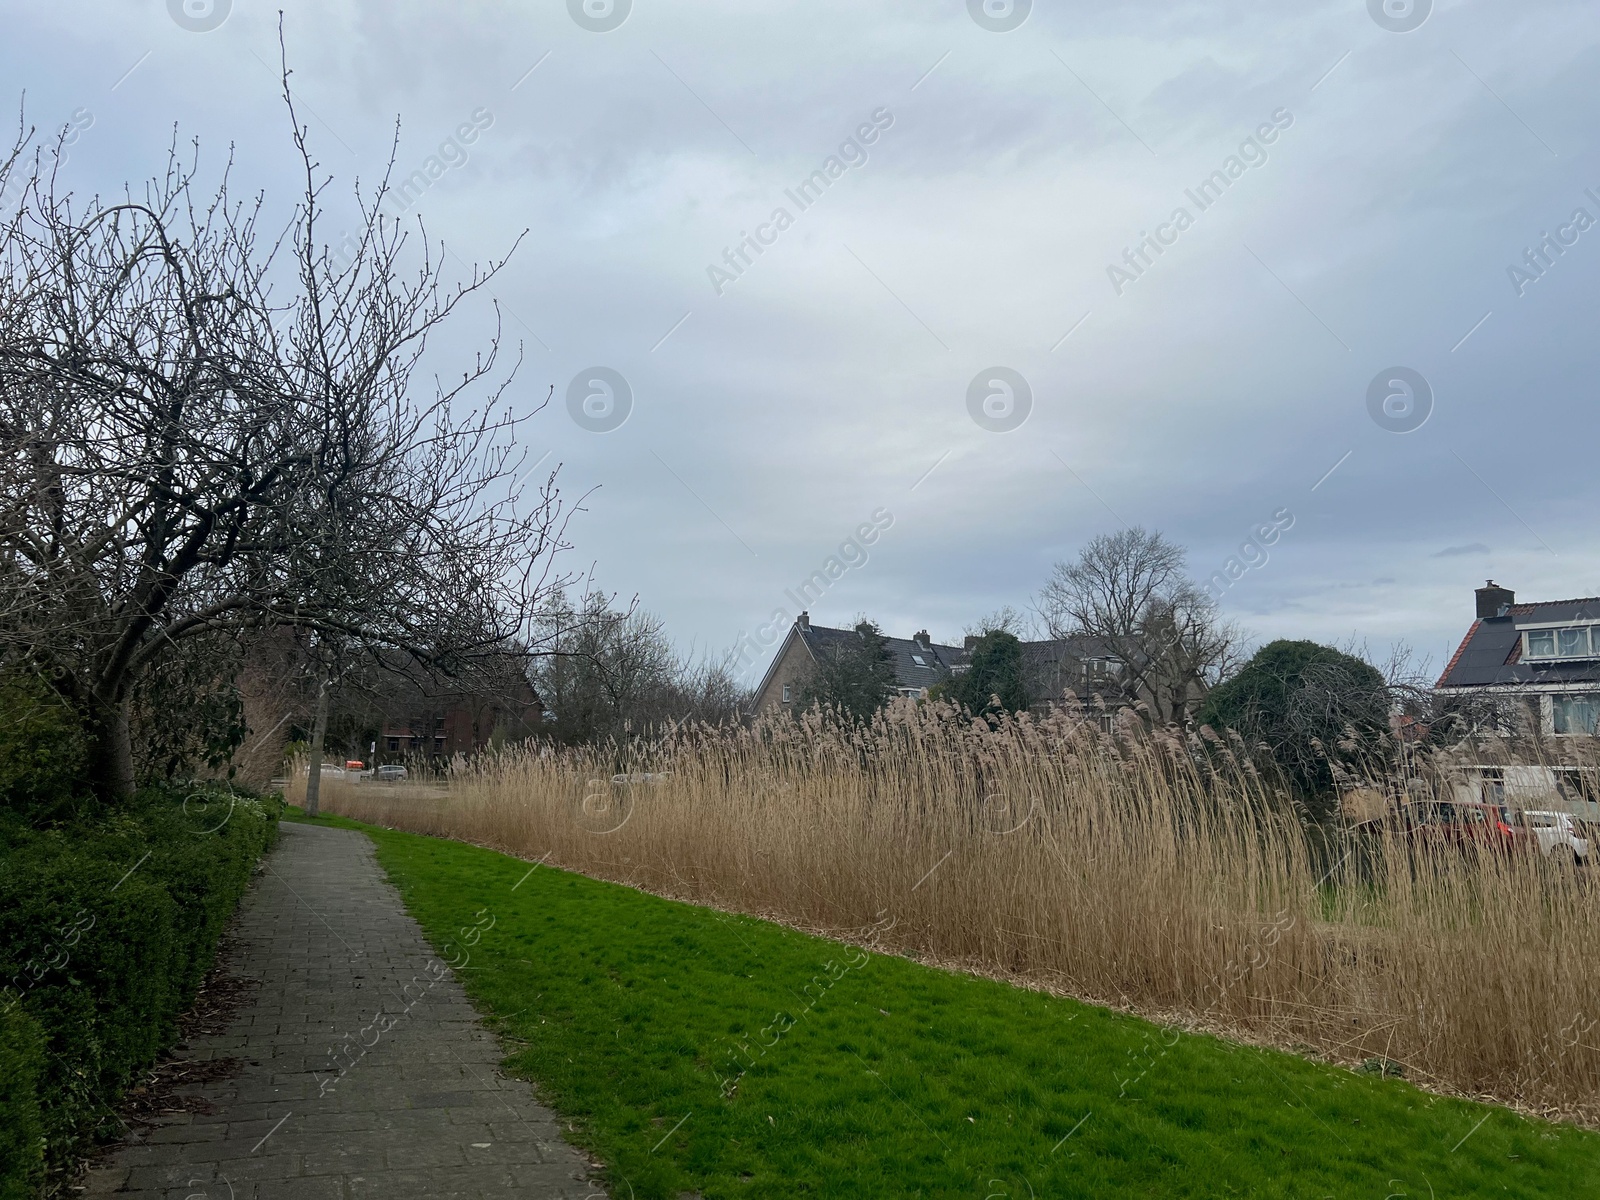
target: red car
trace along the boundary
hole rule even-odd
[[[1475,845],[1509,853],[1523,843],[1523,831],[1512,824],[1509,812],[1503,806],[1481,803],[1430,802],[1409,805],[1404,811],[1407,836],[1419,842],[1460,847]]]

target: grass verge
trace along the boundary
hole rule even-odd
[[[427,936],[441,948],[486,909],[494,918],[458,976],[509,1046],[508,1071],[536,1083],[544,1099],[572,1124],[574,1138],[610,1167],[613,1197],[895,1196],[900,1197],[1226,1197],[1548,1196],[1589,1194],[1600,1175],[1600,1135],[1423,1092],[1406,1083],[1168,1028],[1099,1008],[853,948],[756,920],[680,903],[466,845],[326,817],[321,822],[364,830]]]

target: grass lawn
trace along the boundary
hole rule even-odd
[[[511,1049],[507,1071],[536,1082],[543,1098],[576,1126],[575,1139],[610,1166],[612,1197],[916,1197],[1030,1198],[1193,1197],[1575,1197],[1600,1195],[1600,1136],[1529,1120],[1502,1109],[1434,1097],[1406,1084],[1177,1031],[1082,1004],[858,950],[777,926],[670,901],[479,849],[331,818],[323,822],[365,830],[414,917],[439,949],[493,913],[459,978]]]

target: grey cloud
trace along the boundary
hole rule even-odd
[[[600,486],[571,532],[605,584],[662,611],[682,640],[721,646],[768,615],[773,597],[878,504],[897,514],[893,535],[829,597],[845,619],[864,608],[893,629],[960,628],[976,614],[1027,600],[1056,559],[1120,520],[1162,528],[1186,542],[1196,569],[1224,558],[1259,514],[1287,504],[1300,517],[1293,536],[1225,600],[1257,633],[1443,644],[1470,608],[1469,560],[1489,543],[1521,595],[1593,591],[1592,480],[1589,426],[1593,295],[1600,247],[1585,240],[1520,301],[1505,286],[1504,267],[1590,185],[1600,37],[1586,6],[1567,0],[1509,9],[1443,8],[1416,34],[1384,34],[1355,0],[1321,0],[1276,13],[1242,2],[1146,0],[1078,12],[1039,4],[1025,26],[1000,38],[974,27],[960,4],[818,2],[649,4],[639,0],[625,25],[602,36],[577,28],[560,4],[443,10],[423,5],[288,4],[296,88],[313,110],[312,138],[342,187],[381,171],[397,113],[406,170],[481,103],[496,117],[470,156],[415,204],[431,231],[471,262],[530,236],[495,290],[516,315],[505,326],[529,351],[517,392],[531,407],[554,383],[559,399],[530,425],[535,457],[549,449],[573,492]],[[87,104],[97,118],[73,152],[73,186],[106,191],[157,167],[174,121],[219,164],[232,142],[242,178],[291,203],[271,18],[243,7],[202,39],[173,28],[160,7],[103,13],[72,3],[17,15],[0,62],[42,125]],[[892,133],[721,297],[707,287],[704,267],[881,104],[896,113]],[[1125,296],[1112,294],[1104,269],[1280,105],[1296,124]],[[1375,427],[1364,409],[1367,381],[1394,363],[1422,372],[1437,396],[1429,424],[1401,437]],[[622,372],[635,398],[627,424],[598,436],[569,421],[560,398],[575,371],[597,364]],[[1026,426],[1000,438],[966,416],[966,389],[975,372],[999,364],[1023,374],[1035,400]],[[112,94],[108,87],[148,45],[153,56]],[[467,327],[443,351],[472,345]]]

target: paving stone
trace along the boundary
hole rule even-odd
[[[285,823],[282,838],[242,904],[233,932],[242,949],[237,971],[262,983],[224,1034],[195,1038],[182,1053],[189,1058],[238,1057],[247,1063],[238,1076],[194,1088],[214,1111],[184,1115],[121,1147],[90,1175],[88,1195],[146,1199],[174,1196],[221,1200],[350,1200],[512,1196],[551,1200],[604,1200],[583,1157],[561,1138],[555,1115],[537,1102],[529,1085],[499,1073],[500,1050],[451,974],[435,980],[429,966],[439,962],[380,870],[370,841],[353,831]],[[380,1012],[393,1019],[388,1030],[374,1023]]]
[[[145,1139],[147,1144],[219,1142],[225,1139],[229,1127],[219,1124],[209,1125],[184,1122],[166,1124],[151,1131]]]
[[[246,1196],[240,1196],[236,1200],[343,1200],[345,1192],[343,1179],[331,1177],[303,1178],[281,1181],[265,1181],[255,1184]]]

